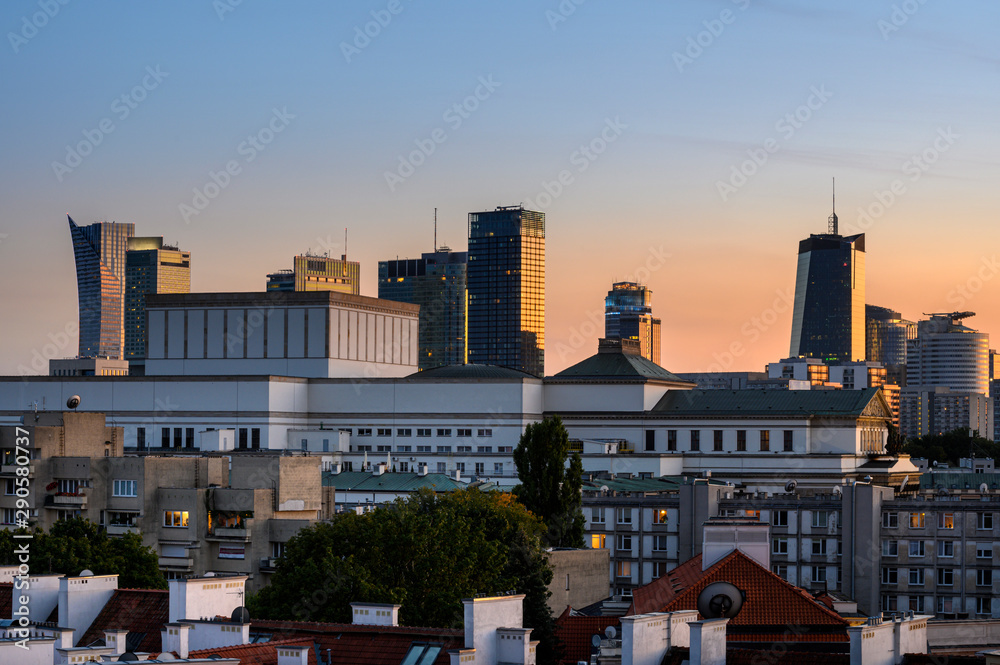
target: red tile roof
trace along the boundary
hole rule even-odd
[[[399,626],[394,627],[310,622],[296,622],[273,620],[251,620],[251,633],[271,633],[274,639],[282,639],[307,637],[314,640],[325,658],[327,649],[330,649],[331,665],[398,665],[414,643],[435,643],[443,646],[435,661],[435,665],[449,665],[448,650],[464,648],[464,630],[457,629]]]
[[[13,609],[12,605],[13,599],[13,583],[0,583],[0,616],[7,618]]]
[[[633,590],[633,601],[627,615],[644,614],[659,611],[675,598],[680,592],[696,583],[702,577],[702,555],[698,554],[659,578],[646,585]]]
[[[593,616],[571,615],[569,607],[556,620],[555,634],[562,643],[563,647],[563,657],[561,662],[574,664],[580,661],[585,661],[589,662],[591,654],[591,639],[594,634],[604,634],[605,629],[609,626],[615,626],[620,631],[620,617],[614,616]]]
[[[310,647],[308,659],[309,665],[317,665],[316,655],[313,640],[309,638],[299,638],[295,639],[279,640],[254,644],[205,649],[189,652],[188,658],[208,658],[214,655],[224,658],[239,658],[241,665],[277,665],[277,649],[282,646],[306,646]]]
[[[77,641],[77,646],[85,646],[104,638],[104,630],[115,629],[127,630],[129,651],[158,652],[162,649],[161,640],[161,629],[168,620],[169,602],[169,593],[165,590],[131,589],[117,589],[88,629]]]
[[[764,662],[768,665],[801,665],[806,662],[810,665],[850,665],[850,653],[798,652],[781,649],[772,649],[765,651],[750,649],[735,649],[729,648],[726,652],[726,665],[760,665]]]

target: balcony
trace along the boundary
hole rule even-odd
[[[140,533],[138,526],[118,525],[106,525],[106,531],[109,536],[119,536],[131,533]]]
[[[158,566],[162,569],[164,568],[174,570],[190,570],[193,566],[193,558],[189,557],[164,557],[162,556],[158,558]]]
[[[276,564],[278,559],[274,557],[267,558],[261,558],[259,562],[259,568],[261,572],[274,572],[276,568]]]
[[[0,475],[16,475],[17,471],[20,467],[20,465],[12,464],[2,464],[0,467]],[[34,465],[29,463],[28,468],[29,470],[28,477],[34,477]]]
[[[66,493],[46,494],[44,504],[46,508],[67,508],[82,509],[87,507],[87,497],[82,491],[74,494]]]
[[[251,530],[249,526],[244,527],[216,527],[208,533],[206,540],[213,541],[238,541],[247,542],[251,540]]]

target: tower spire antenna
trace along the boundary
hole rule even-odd
[[[434,241],[433,252],[437,252],[438,248],[437,239],[437,209],[435,206],[434,211]]]
[[[835,176],[833,179],[832,201],[833,205],[831,215],[828,219],[828,233],[834,235],[838,235],[838,218],[835,211]]]

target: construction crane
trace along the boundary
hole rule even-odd
[[[947,317],[953,320],[959,320],[975,316],[975,312],[969,311],[965,311],[961,312],[954,312],[932,313],[922,313],[926,316],[937,317]]]

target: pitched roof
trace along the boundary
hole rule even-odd
[[[272,640],[307,637],[314,640],[325,658],[326,650],[330,649],[331,665],[398,665],[414,644],[439,643],[442,647],[433,665],[450,665],[448,650],[464,648],[464,629],[397,626],[383,626],[271,620],[251,620],[251,633],[270,633]]]
[[[879,388],[868,388],[859,390],[697,390],[667,392],[650,412],[678,416],[737,416],[756,415],[851,417],[858,417],[873,400],[879,399],[881,410],[885,410],[884,401],[877,397]]]
[[[13,585],[12,581],[7,583],[0,583],[0,612],[3,612],[2,616],[6,617],[8,612],[12,611],[13,605]]]
[[[332,486],[339,490],[346,491],[401,492],[413,492],[425,487],[438,492],[445,492],[466,487],[467,483],[459,482],[445,474],[429,473],[422,476],[417,473],[386,472],[381,475],[375,475],[369,472],[354,472],[347,471],[337,474],[327,472],[322,475],[322,485]],[[369,458],[374,464],[382,460],[378,453],[373,453]]]
[[[158,652],[162,649],[160,632],[163,625],[168,622],[169,610],[169,593],[165,590],[133,589],[116,589],[109,600],[88,629],[77,641],[77,646],[86,646],[104,638],[104,630],[115,629],[128,630],[127,647],[129,651]]]
[[[310,665],[317,665],[313,639],[304,637],[282,640],[275,640],[252,644],[204,649],[189,652],[188,658],[208,658],[215,656],[222,658],[238,658],[241,665],[278,665],[277,648],[283,646],[309,646],[308,661]]]
[[[622,477],[610,478],[596,478],[592,480],[583,480],[583,491],[595,491],[607,487],[609,491],[638,493],[653,492],[674,492],[679,491],[680,487],[691,482],[690,478],[682,476],[662,476],[649,478],[626,478]],[[707,484],[716,485],[726,485],[724,481],[709,478]]]
[[[702,575],[702,555],[698,554],[650,583],[633,590],[633,602],[627,614],[631,615],[658,612],[675,598],[685,589],[695,584]]]
[[[420,371],[407,376],[406,380],[425,380],[429,381],[443,379],[480,380],[508,380],[539,379],[531,374],[510,368],[491,365],[470,364],[441,366]]]
[[[615,353],[600,352],[556,374],[548,379],[607,379],[649,381],[661,381],[687,385],[694,385],[653,362],[640,355],[619,352]]]

